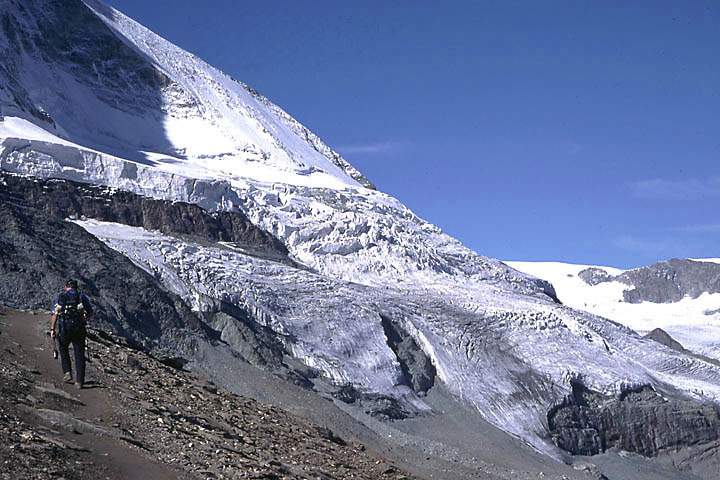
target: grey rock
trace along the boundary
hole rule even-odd
[[[400,365],[403,376],[400,383],[410,386],[415,392],[424,394],[434,385],[436,374],[436,369],[429,357],[423,351],[416,342],[413,337],[406,332],[401,326],[386,315],[381,315],[381,320],[388,345],[395,354]]]
[[[582,279],[586,284],[593,286],[612,280],[612,276],[607,272],[599,268],[594,267],[590,267],[583,270],[578,273],[578,277]]]
[[[87,217],[158,230],[171,234],[189,236],[199,242],[228,241],[250,253],[277,261],[290,262],[284,245],[271,235],[256,227],[240,212],[210,213],[195,205],[178,202],[160,201],[121,191],[63,180],[40,180],[0,172],[0,222],[6,226],[0,234],[0,302],[14,308],[33,309],[48,309],[67,278],[78,278],[98,311],[92,326],[110,331],[126,339],[132,346],[153,352],[158,358],[179,359],[170,363],[178,366],[192,356],[195,335],[214,341],[223,340],[251,364],[281,370],[284,347],[274,333],[252,321],[250,316],[234,307],[208,300],[202,313],[195,314],[178,297],[164,289],[155,278],[78,226],[63,220],[68,217]]]
[[[111,249],[77,225],[56,219],[39,210],[25,207],[6,198],[0,198],[0,264],[0,303],[13,308],[30,309],[49,309],[67,278],[78,278],[84,292],[90,297],[95,309],[95,315],[91,322],[93,326],[109,330],[125,338],[133,345],[151,350],[162,348],[177,351],[191,349],[193,335],[203,335],[204,327],[200,319],[176,296],[163,289],[154,278],[121,254]]]
[[[641,303],[645,301],[657,303],[667,303],[676,302],[687,296],[695,299],[704,293],[720,293],[720,264],[683,259],[674,259],[667,261],[659,262],[649,266],[626,271],[619,275],[613,277],[603,270],[593,267],[582,270],[578,276],[590,285],[597,285],[604,282],[617,281],[627,284],[630,288],[623,293],[624,301],[630,303]]]
[[[678,342],[674,339],[666,332],[660,328],[656,328],[643,337],[653,340],[674,350],[684,353],[688,351]]]
[[[320,437],[330,441],[338,445],[344,446],[348,444],[341,438],[337,435],[330,429],[325,426],[316,426],[315,430],[320,436]]]
[[[59,397],[72,403],[83,405],[83,404],[80,400],[60,389],[51,384],[43,383],[35,385],[35,389],[44,394],[47,394]]]
[[[115,222],[170,234],[191,236],[201,241],[218,241],[231,242],[249,252],[283,261],[289,262],[284,244],[272,235],[257,227],[241,212],[208,212],[197,205],[181,202],[171,202],[144,197],[130,192],[64,180],[31,178],[0,172],[0,199],[43,211],[53,218],[61,220],[68,218],[90,218],[102,221]]]
[[[175,356],[161,356],[156,358],[159,362],[176,370],[184,370],[185,365],[188,363],[188,360],[184,358]]]
[[[206,323],[218,338],[229,345],[233,350],[249,363],[255,366],[276,369],[281,367],[285,348],[275,333],[268,328],[255,322],[252,316],[236,307],[224,302],[216,301],[205,305],[203,315]]]
[[[548,424],[553,440],[557,446],[575,455],[597,455],[613,449],[636,453],[646,457],[655,457],[684,452],[687,464],[700,469],[709,462],[720,465],[720,459],[715,455],[705,455],[706,452],[716,452],[720,443],[720,407],[714,404],[706,404],[669,393],[661,394],[648,387],[629,389],[616,397],[606,396],[585,387],[581,381],[574,381],[572,394],[548,413]]]
[[[40,418],[45,422],[55,428],[75,433],[87,433],[119,439],[135,445],[140,446],[137,441],[120,431],[115,429],[97,425],[75,417],[68,413],[63,411],[42,408],[38,409],[34,408],[29,408],[26,410]]]
[[[368,414],[374,417],[384,420],[399,420],[414,417],[420,413],[405,402],[401,402],[392,397],[377,394],[362,392],[351,385],[342,385],[331,394],[337,399],[345,403],[355,405],[361,407]]]
[[[625,301],[631,303],[640,303],[644,301],[659,303],[677,302],[686,296],[696,298],[704,293],[720,293],[720,264],[682,259],[674,259],[664,262],[660,262],[650,266],[625,272],[617,279],[635,287],[625,292],[624,297]]]
[[[683,345],[678,342],[662,329],[656,328],[643,337],[651,340],[666,346],[685,355],[690,356],[711,364],[720,366],[720,361],[714,358],[708,357],[704,355],[698,354],[686,349]]]
[[[125,354],[121,356],[121,360],[123,364],[130,368],[134,370],[145,370],[142,364],[138,358],[133,355],[129,354]]]

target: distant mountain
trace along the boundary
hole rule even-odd
[[[149,351],[181,354],[189,367],[236,391],[256,394],[266,386],[248,382],[239,365],[252,364],[326,399],[321,403],[339,410],[424,461],[441,461],[443,472],[478,468],[477,455],[490,455],[471,426],[493,424],[482,431],[499,439],[496,428],[532,446],[532,450],[506,439],[515,455],[497,447],[492,455],[511,463],[538,453],[572,462],[567,453],[593,455],[619,448],[652,457],[682,450],[688,456],[677,464],[692,470],[719,462],[720,416],[713,413],[720,399],[720,367],[645,338],[613,321],[559,304],[552,284],[472,251],[416,215],[398,200],[373,188],[371,182],[305,127],[261,95],[96,0],[0,0],[0,203],[11,226],[3,235],[0,251],[0,302],[23,308],[43,306],[55,280],[75,272],[102,297],[105,324]],[[157,296],[163,300],[151,317],[123,307],[123,275],[131,275],[135,285],[148,285],[143,300]],[[63,259],[63,237],[88,246],[94,270],[83,272],[83,256]],[[311,409],[293,395],[282,399],[323,421],[326,408]],[[66,235],[44,235],[51,225],[61,225]],[[35,295],[18,295],[18,282]],[[508,469],[506,473],[530,468],[524,463]],[[709,426],[701,433],[692,430],[699,422]]]
[[[597,266],[578,265],[550,262],[506,262],[511,266],[526,273],[547,280],[553,284],[560,300],[566,305],[614,320],[644,334],[659,327],[685,347],[697,353],[720,360],[720,259],[673,259],[644,267],[628,270]]]

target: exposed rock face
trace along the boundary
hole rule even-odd
[[[701,360],[707,363],[720,366],[720,361],[714,358],[692,352],[693,351],[687,349],[679,342],[675,340],[672,336],[662,329],[657,328],[643,336],[646,338],[666,346],[676,351]]]
[[[674,259],[666,262],[660,262],[648,267],[627,271],[620,276],[620,280],[633,285],[635,288],[624,293],[625,301],[632,303],[639,303],[645,301],[660,303],[675,302],[681,300],[685,295],[695,299],[703,293],[720,293],[720,264],[694,261],[685,259]]]
[[[333,392],[333,396],[339,400],[347,404],[351,404],[362,409],[371,416],[385,420],[400,420],[416,416],[420,413],[409,405],[390,396],[378,394],[361,392],[350,384],[341,387]]]
[[[624,300],[629,303],[641,303],[645,301],[657,303],[665,303],[676,302],[687,296],[695,299],[704,293],[720,293],[720,264],[707,262],[702,262],[685,259],[674,259],[645,267],[627,271],[617,276],[613,276],[598,268],[591,267],[580,272],[578,276],[591,286],[610,281],[618,281],[634,287],[623,292]]]
[[[62,180],[42,180],[2,173],[0,177],[0,270],[0,303],[15,308],[48,309],[68,278],[79,278],[84,292],[89,295],[97,311],[93,324],[123,336],[135,346],[152,352],[175,366],[182,366],[192,355],[192,345],[198,339],[224,342],[238,355],[251,364],[271,371],[305,387],[313,386],[302,369],[288,367],[283,361],[284,347],[276,333],[254,321],[252,315],[228,303],[208,298],[202,300],[200,313],[194,312],[178,297],[161,285],[157,278],[140,268],[127,257],[110,248],[82,228],[63,219],[70,217],[88,217],[190,236],[198,241],[229,241],[244,252],[271,260],[292,264],[282,243],[254,225],[241,212],[219,212],[212,214],[193,204],[154,200],[127,192]]]
[[[285,349],[277,335],[268,328],[253,321],[251,315],[237,307],[225,302],[211,301],[206,301],[204,306],[202,315],[206,323],[219,337],[223,341],[230,345],[233,350],[241,355],[248,362],[253,365],[270,369],[276,369],[282,365]]]
[[[46,180],[24,177],[0,172],[0,200],[21,204],[44,212],[55,219],[62,220],[69,217],[79,218],[84,217],[136,226],[165,233],[196,236],[203,240],[232,242],[250,252],[277,259],[287,261],[287,249],[278,239],[254,225],[242,212],[209,212],[194,204],[156,200],[125,191],[64,180]]]
[[[698,447],[698,452],[704,452],[717,463],[720,450],[720,409],[717,405],[700,403],[692,400],[662,395],[648,387],[629,390],[617,397],[609,397],[587,389],[579,380],[573,383],[573,390],[564,403],[552,409],[548,415],[548,425],[554,442],[561,448],[575,455],[595,455],[611,449],[619,449],[651,457]]]
[[[244,360],[305,388],[312,388],[311,378],[317,374],[302,365],[289,365],[283,360],[287,352],[279,335],[255,321],[254,316],[233,304],[210,298],[201,298],[199,312],[192,311],[183,300],[167,290],[157,278],[140,268],[127,257],[108,247],[79,226],[63,220],[68,217],[85,217],[137,226],[190,237],[199,242],[227,241],[247,254],[293,265],[283,244],[273,236],[256,227],[240,212],[208,212],[194,204],[156,200],[123,191],[63,180],[42,180],[0,172],[0,222],[4,227],[0,235],[0,303],[15,308],[48,308],[68,277],[77,278],[97,309],[93,324],[123,336],[135,346],[151,352],[169,365],[179,368],[193,358],[195,341],[222,342]]]
[[[403,383],[409,386],[417,393],[425,394],[434,384],[436,375],[436,369],[429,358],[422,350],[412,336],[407,333],[401,326],[394,322],[389,317],[382,315],[381,318],[383,327],[389,347],[395,352],[401,367],[404,376]]]
[[[674,350],[681,352],[686,352],[687,350],[678,342],[674,339],[666,332],[660,328],[656,328],[644,336],[648,338],[666,346]]]
[[[40,211],[19,206],[8,201],[1,201],[0,206],[0,282],[0,303],[16,308],[50,309],[55,296],[59,293],[67,278],[79,278],[83,289],[91,298],[96,310],[96,322],[127,338],[132,342],[147,349],[156,349],[159,341],[164,347],[180,352],[188,350],[189,332],[201,332],[203,328],[201,321],[179,298],[163,289],[153,277],[76,225],[54,219]]]
[[[611,280],[611,275],[607,272],[599,268],[594,267],[590,267],[583,270],[578,273],[578,277],[582,279],[586,283],[589,285],[594,286]]]

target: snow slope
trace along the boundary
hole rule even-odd
[[[580,265],[552,262],[506,262],[512,267],[529,274],[549,281],[554,285],[559,299],[566,305],[616,321],[642,334],[659,327],[667,332],[685,347],[695,352],[720,360],[720,293],[703,293],[698,298],[684,297],[681,301],[670,303],[655,303],[647,301],[640,303],[629,303],[623,300],[623,292],[634,287],[619,281],[612,281],[591,286],[579,277],[578,273],[587,268],[598,268],[607,272],[613,276],[619,275],[623,270],[609,267]],[[695,259],[705,263],[714,259]]]
[[[79,224],[156,276],[198,310],[210,299],[223,300],[251,313],[254,320],[272,329],[296,356],[339,386],[350,384],[363,393],[387,395],[420,412],[426,409],[421,397],[404,385],[402,369],[384,334],[381,314],[407,331],[435,366],[439,380],[493,424],[548,452],[547,411],[570,392],[570,380],[581,378],[591,388],[611,394],[632,386],[654,384],[659,390],[678,388],[693,396],[720,402],[720,367],[668,350],[611,321],[554,303],[550,284],[472,251],[416,215],[395,198],[373,189],[362,175],[294,119],[260,95],[98,1],[0,0],[0,10],[9,14],[0,31],[0,53],[6,58],[0,73],[0,168],[11,173],[73,180],[110,186],[157,198],[190,202],[211,210],[242,210],[253,222],[276,235],[303,269],[246,256],[227,247],[201,245],[120,225],[84,221]]]
[[[0,49],[10,61],[0,75],[6,76],[0,96],[0,110],[5,116],[41,120],[57,136],[74,143],[148,164],[161,165],[190,176],[250,177],[256,180],[338,188],[370,183],[336,153],[286,113],[250,88],[237,82],[193,55],[183,51],[126,17],[98,2],[85,2],[92,11],[76,0],[54,4],[38,0],[23,1],[1,0],[2,11],[19,11],[5,22],[5,35],[0,35]],[[25,41],[17,32],[24,32],[30,39],[38,33],[46,39]],[[34,15],[24,15],[23,9],[29,9]],[[113,53],[117,58],[107,60]]]

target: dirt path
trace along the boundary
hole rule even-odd
[[[187,476],[153,460],[140,449],[124,440],[93,432],[91,427],[85,426],[75,420],[94,426],[111,428],[122,420],[119,413],[122,409],[107,387],[98,381],[94,363],[89,363],[87,369],[88,387],[78,391],[74,385],[63,382],[59,360],[53,359],[50,343],[46,335],[48,316],[14,312],[0,316],[0,361],[16,363],[32,373],[35,383],[30,402],[35,404],[29,408],[19,398],[13,399],[22,412],[21,418],[30,425],[51,428],[52,437],[76,452],[84,450],[78,469],[84,472],[83,478],[132,479],[166,479],[171,480]],[[34,414],[33,410],[44,412],[44,417]],[[67,415],[50,414],[45,411],[62,412]],[[41,397],[41,393],[45,394],[45,400],[35,403]]]
[[[79,390],[63,382],[59,362],[52,359],[52,350],[44,331],[47,327],[47,316],[12,312],[0,318],[0,480],[62,478],[67,479],[234,479],[409,480],[413,478],[392,462],[375,454],[356,441],[342,438],[325,426],[320,426],[277,407],[230,393],[197,374],[168,366],[144,353],[130,348],[121,338],[99,334],[90,342],[92,363],[88,367],[88,389]]]

